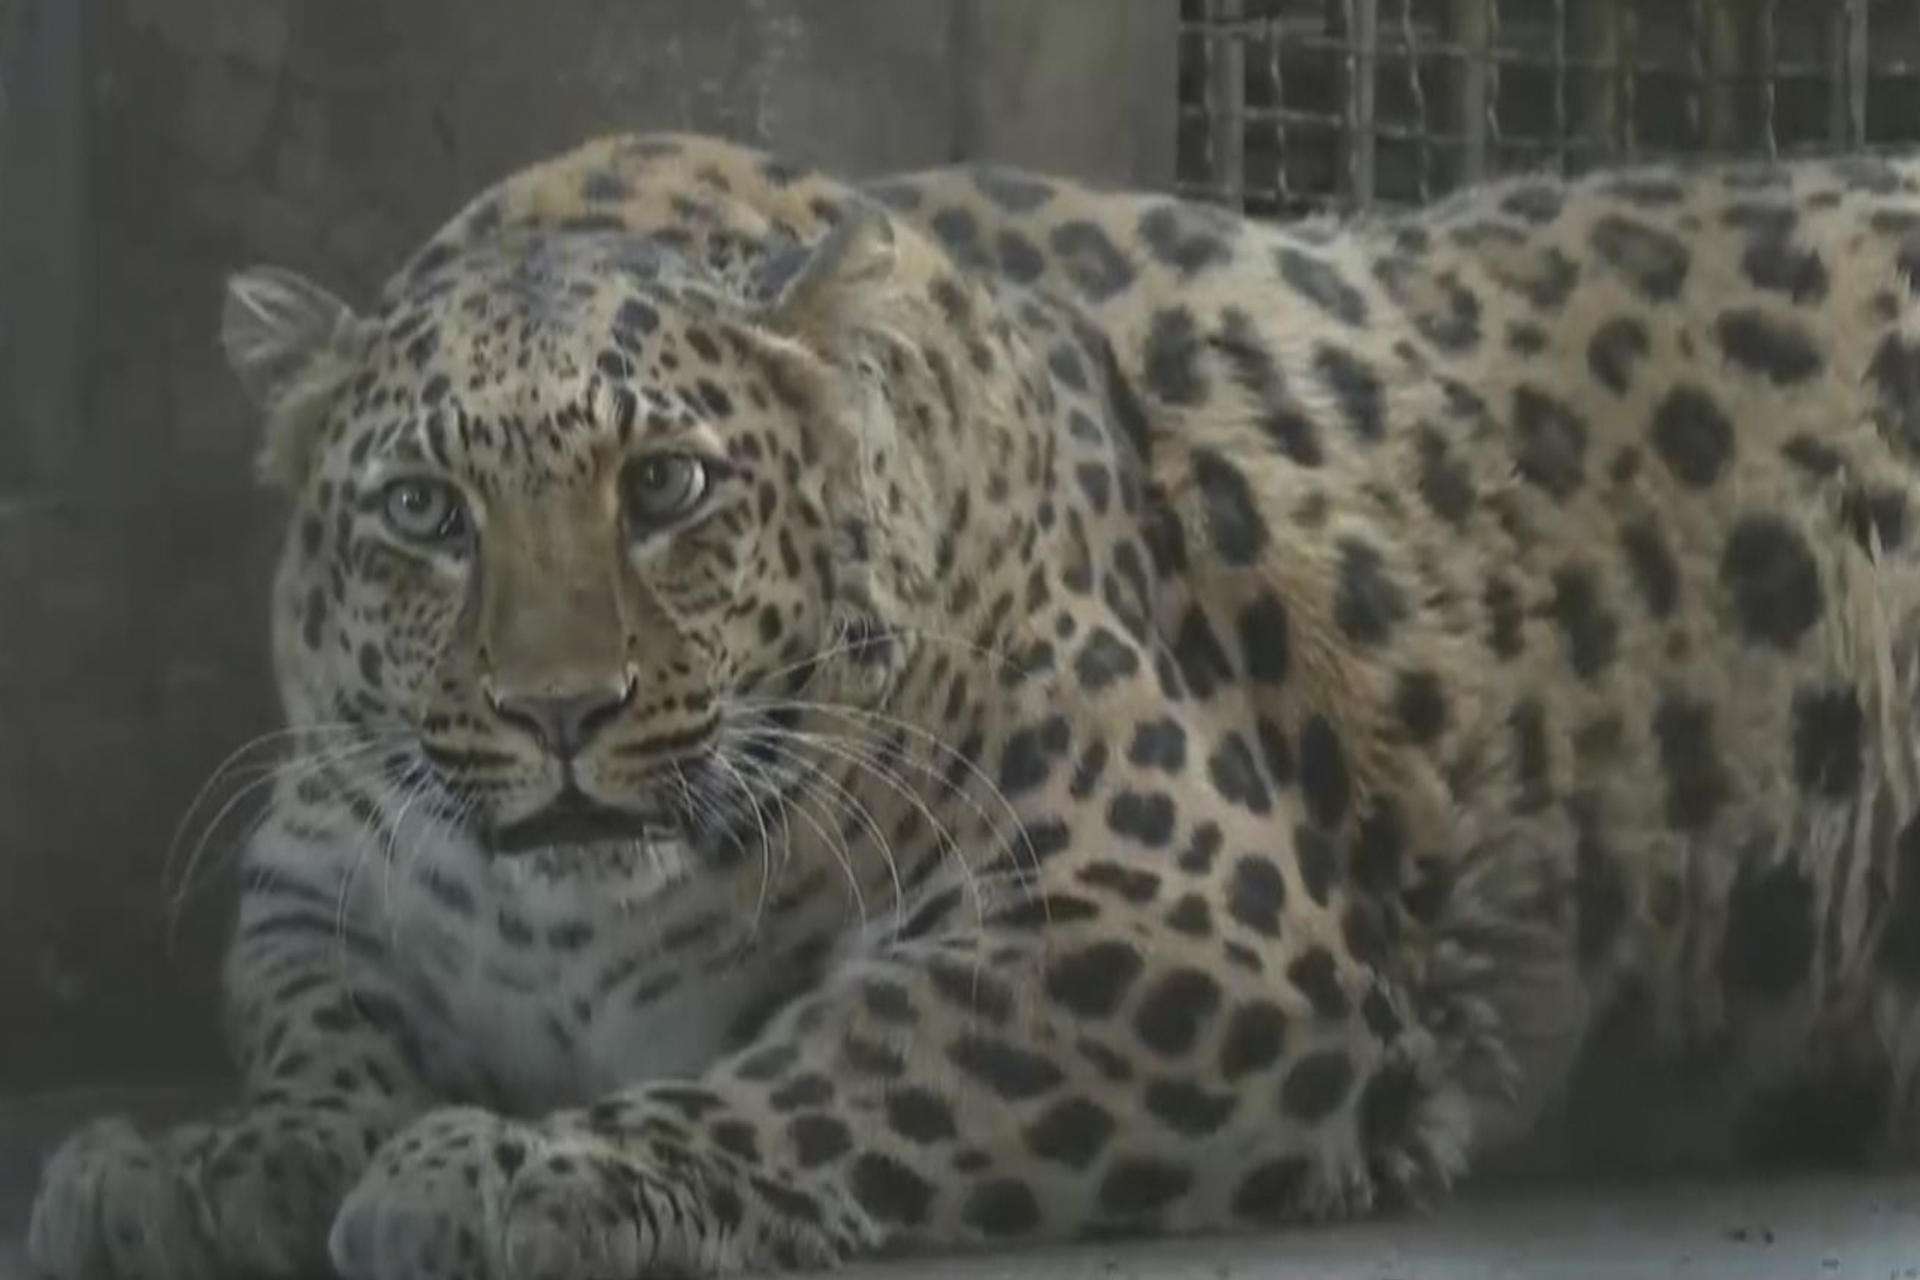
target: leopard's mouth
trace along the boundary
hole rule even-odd
[[[593,800],[570,785],[539,811],[488,831],[487,844],[492,852],[510,856],[563,846],[574,846],[613,842],[649,842],[677,837],[685,828],[680,818],[663,810],[642,813],[622,809]]]
[[[589,796],[570,780],[554,798],[533,813],[489,827],[481,836],[488,852],[508,858],[557,848],[678,843],[716,863],[727,865],[755,849],[768,838],[770,822],[804,779],[799,767],[774,757],[762,758],[750,745],[743,755],[753,766],[745,770],[721,765],[712,751],[676,763],[673,772],[675,787],[657,786],[643,808],[614,805]]]

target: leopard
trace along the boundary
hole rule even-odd
[[[1196,201],[979,163],[853,181],[716,136],[650,132],[596,138],[501,178],[424,241],[365,309],[275,266],[229,278],[221,340],[262,421],[259,471],[290,509],[269,613],[288,760],[245,847],[224,988],[240,1097],[207,1117],[156,1129],[100,1118],[49,1157],[28,1234],[45,1276],[633,1277],[832,1267],[848,1259],[1272,1229],[1435,1209],[1470,1175],[1620,1161],[1664,1169],[1822,1160],[1913,1169],[1920,1142],[1920,570],[1911,526],[1920,442],[1920,158],[1873,154],[1629,164],[1489,179],[1425,206],[1276,223]]]

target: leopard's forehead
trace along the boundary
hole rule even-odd
[[[646,442],[725,432],[744,400],[764,410],[772,400],[746,332],[748,302],[729,282],[698,267],[661,244],[629,235],[535,234],[474,244],[418,267],[390,285],[342,414],[353,427],[337,440],[352,465],[421,466],[464,475],[477,486],[538,486],[581,476],[600,458]]]

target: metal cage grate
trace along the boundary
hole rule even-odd
[[[1707,153],[1772,155],[1920,142],[1920,4],[1912,0],[1181,0],[1178,181],[1180,192],[1266,216],[1291,216],[1319,209],[1420,202],[1466,182],[1517,169],[1579,170],[1610,160]]]

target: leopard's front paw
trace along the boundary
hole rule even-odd
[[[434,1112],[387,1144],[343,1205],[329,1241],[335,1267],[346,1280],[417,1280],[479,1274],[502,1280],[602,1280],[606,1277],[637,1277],[657,1269],[706,1275],[725,1261],[716,1250],[726,1224],[680,1180],[657,1176],[589,1132],[519,1123],[469,1108]]]
[[[37,1272],[50,1277],[180,1280],[228,1276],[273,1277],[303,1275],[322,1263],[325,1228],[351,1169],[330,1143],[289,1117],[246,1113],[227,1123],[184,1126],[149,1139],[119,1118],[100,1120],[71,1136],[47,1163],[29,1225],[28,1254]]]
[[[328,1239],[334,1269],[347,1280],[430,1279],[441,1276],[494,1274],[502,1201],[513,1171],[532,1134],[528,1128],[477,1109],[451,1108],[432,1112],[391,1139],[375,1155],[363,1177],[344,1199]]]
[[[124,1119],[99,1120],[71,1136],[48,1161],[31,1215],[28,1233],[28,1257],[43,1276],[87,1280],[93,1277],[187,1277],[209,1271],[206,1245],[192,1198],[180,1171]]]

